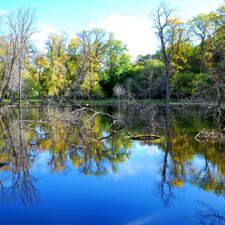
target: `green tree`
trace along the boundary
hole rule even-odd
[[[127,49],[125,45],[120,41],[115,39],[111,33],[107,42],[107,48],[104,69],[105,70],[100,73],[100,83],[107,97],[112,97],[113,93],[113,89],[118,83],[122,84],[125,81],[127,73],[129,70],[131,66],[130,65],[130,59],[129,55],[126,54]]]

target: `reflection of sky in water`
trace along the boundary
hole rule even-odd
[[[155,165],[155,163],[159,158],[160,151],[159,150],[157,146],[153,145],[152,146],[146,145],[142,145],[141,146],[139,142],[134,142],[131,149],[132,153],[130,158],[129,160],[125,162],[120,164],[117,172],[116,173],[112,173],[112,176],[118,179],[124,177],[130,176],[132,177],[136,177],[142,174],[143,174],[147,173],[149,176],[149,172],[151,174],[157,173]]]
[[[40,154],[31,172],[38,176],[38,186],[40,202],[31,207],[22,206],[20,203],[4,202],[4,208],[0,207],[3,217],[0,217],[4,223],[19,223],[23,221],[32,221],[32,223],[59,224],[69,224],[73,223],[80,224],[129,224],[133,225],[152,224],[191,224],[195,217],[195,213],[197,206],[197,200],[205,199],[208,203],[217,201],[217,207],[224,205],[224,200],[212,193],[207,193],[188,184],[183,185],[182,191],[174,189],[175,198],[171,200],[171,205],[165,206],[161,201],[157,191],[157,185],[160,180],[158,172],[159,168],[158,162],[160,161],[161,151],[155,146],[141,145],[137,141],[132,147],[132,153],[129,160],[120,164],[116,173],[111,172],[107,175],[101,176],[87,176],[80,174],[76,168],[72,168],[67,174],[50,174],[47,164],[50,157],[50,153],[46,152]],[[197,158],[195,164],[201,164]],[[16,217],[10,217],[12,212]]]
[[[46,137],[45,131],[43,130],[42,129],[40,126],[36,126],[35,129],[36,134],[37,132],[37,138],[40,139],[45,139]]]
[[[2,184],[4,187],[5,188],[11,187],[13,183],[12,176],[11,178],[11,173],[8,171],[4,171],[6,172],[1,172],[0,175],[0,180],[2,183]]]
[[[24,221],[26,217],[30,221],[41,223],[59,224],[63,222],[72,223],[72,222],[88,224],[123,224],[131,225],[158,224],[192,224],[195,217],[195,212],[198,206],[197,201],[203,199],[207,202],[217,202],[217,207],[223,205],[224,200],[212,193],[208,193],[186,183],[181,189],[174,187],[174,193],[175,197],[171,199],[171,205],[165,206],[160,199],[157,186],[160,181],[159,168],[159,164],[164,153],[160,149],[156,144],[148,145],[144,145],[139,142],[133,142],[131,149],[132,153],[129,160],[119,164],[118,169],[115,173],[110,171],[108,175],[100,176],[86,176],[82,174],[70,164],[71,170],[65,174],[52,174],[49,170],[48,165],[51,155],[48,151],[39,154],[30,173],[38,177],[38,188],[40,196],[40,202],[29,208],[26,207],[26,215],[20,210],[25,210],[25,206],[21,205],[19,202],[15,203],[9,202],[4,203],[5,207],[0,209],[3,214],[3,221],[10,221],[10,223]],[[202,159],[196,156],[193,161],[193,165],[197,167],[202,166]],[[10,209],[15,214],[17,219],[10,218],[7,209]],[[40,213],[43,217],[39,217]]]
[[[45,173],[49,171],[48,160],[49,158],[50,160],[51,154],[48,152],[42,152],[38,154],[38,160],[37,158],[33,166],[32,171],[33,172],[38,175],[38,174],[43,173]]]

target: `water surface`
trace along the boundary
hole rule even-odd
[[[223,212],[225,204],[225,146],[221,143],[200,143],[194,139],[199,130],[206,128],[212,129],[213,123],[204,119],[201,108],[178,108],[166,113],[164,108],[141,110],[135,110],[133,106],[124,105],[118,111],[116,106],[100,107],[95,110],[110,113],[126,125],[122,130],[119,124],[112,124],[114,119],[99,114],[93,117],[91,111],[84,115],[70,114],[70,109],[42,108],[9,109],[2,113],[0,119],[0,224],[141,224],[199,224],[202,220],[206,224],[225,224],[223,220],[218,221],[214,214]],[[152,141],[133,141],[127,138],[128,135],[148,134],[150,133],[160,135],[160,139]],[[76,117],[83,118],[78,123]]]

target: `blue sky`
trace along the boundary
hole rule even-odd
[[[30,7],[37,11],[37,25],[39,32],[33,38],[37,46],[41,49],[43,49],[43,44],[48,35],[48,32],[57,32],[64,31],[68,33],[72,36],[84,29],[90,29],[94,27],[100,27],[108,31],[115,33],[116,38],[120,39],[127,45],[130,50],[129,52],[134,59],[139,54],[144,54],[153,53],[158,47],[157,39],[155,37],[149,14],[159,5],[161,1],[145,0],[0,0],[0,15],[5,14],[10,11],[15,11],[21,7]],[[223,2],[223,0],[167,0],[170,6],[177,9],[176,14],[184,20],[186,20],[199,13],[207,13],[218,8]]]

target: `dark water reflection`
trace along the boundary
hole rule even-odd
[[[119,112],[113,106],[97,108],[103,112],[110,112],[126,124],[126,128],[120,130],[118,125],[112,125],[112,119],[108,117],[97,115],[91,120],[87,119],[93,114],[84,115],[82,121],[73,124],[61,119],[64,114],[70,116],[68,109],[44,108],[10,109],[1,114],[0,121],[0,198],[0,223],[5,224],[197,224],[201,219],[197,218],[205,213],[210,215],[207,210],[212,209],[221,211],[225,205],[225,146],[221,143],[198,143],[194,138],[198,131],[204,128],[211,128],[212,124],[202,117],[203,108],[179,108],[168,111],[162,108],[140,111],[128,106],[123,106]],[[129,134],[147,134],[152,133],[160,135],[162,139],[151,141],[132,141],[125,137]],[[213,215],[204,223],[214,224]],[[217,224],[225,224],[222,213],[221,220],[215,220]]]

